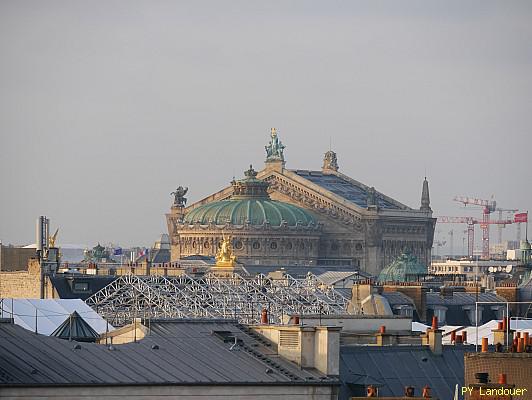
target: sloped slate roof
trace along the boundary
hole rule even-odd
[[[357,279],[358,275],[358,271],[328,271],[324,273],[317,276],[318,280],[326,285],[333,285],[341,281],[345,280],[349,278]]]
[[[463,386],[464,382],[464,352],[468,346],[445,346],[441,356],[435,356],[427,346],[342,346],[340,352],[340,378],[342,382],[341,399],[349,394],[346,384],[363,385],[367,382],[379,386],[379,397],[403,397],[405,386],[414,386],[417,397],[421,394],[423,386],[428,385],[432,390],[432,396],[441,399],[449,399],[453,397],[455,385]]]
[[[79,341],[86,342],[95,342],[99,338],[99,334],[75,311],[50,335],[62,339]]]
[[[297,175],[308,180],[317,185],[363,208],[367,208],[367,199],[368,195],[367,188],[362,185],[358,185],[339,176],[324,174],[320,171],[297,170],[293,170]],[[399,210],[403,208],[391,202],[379,193],[377,193],[376,196],[377,203],[380,208],[385,209]]]
[[[380,294],[386,298],[391,306],[398,305],[414,305],[413,300],[408,296],[400,292],[386,292],[386,291]]]
[[[337,384],[338,380],[329,378],[313,369],[300,370],[296,365],[277,356],[276,352],[251,336],[235,322],[224,320],[168,320],[164,321],[152,321],[149,336],[135,343],[108,346],[94,343],[77,343],[35,334],[10,323],[0,323],[0,387],[4,385],[135,385],[158,384],[176,385],[195,384],[213,385],[222,384],[283,384],[326,385]],[[235,336],[239,344],[231,351]]]
[[[244,266],[245,272],[250,275],[263,274],[267,275],[269,273],[281,270],[295,278],[305,278],[309,272],[314,275],[318,276],[331,271],[338,272],[355,272],[362,276],[366,277],[365,273],[357,271],[353,271],[354,266],[303,266],[305,265],[297,266],[283,266],[275,265],[271,266],[263,265],[256,265],[248,264]]]
[[[51,277],[50,278],[51,283],[61,299],[74,299],[78,298],[82,300],[85,300],[118,278],[115,276],[107,276],[79,274],[57,274]],[[76,283],[86,285],[87,290],[76,290]]]
[[[428,292],[426,302],[427,306],[432,305],[455,306],[474,305],[477,300],[477,294],[473,293],[459,292],[454,292],[452,296],[445,297],[440,295],[439,293],[432,293]],[[478,301],[482,302],[493,301],[505,302],[506,300],[504,298],[500,297],[493,293],[478,293]]]

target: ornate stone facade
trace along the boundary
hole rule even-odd
[[[284,167],[284,154],[282,160],[270,158],[270,150],[264,168],[256,174],[256,178],[268,183],[267,191],[272,200],[294,205],[307,211],[318,223],[314,226],[272,226],[266,223],[259,226],[248,223],[219,225],[185,223],[186,215],[197,208],[210,203],[230,199],[234,188],[228,187],[185,208],[173,208],[167,219],[172,245],[172,261],[185,255],[201,254],[214,256],[223,232],[233,237],[233,246],[238,260],[244,263],[270,265],[296,264],[301,265],[352,265],[375,275],[405,250],[409,250],[422,263],[429,265],[435,224],[428,198],[428,181],[423,184],[422,208],[416,209],[408,207],[361,183],[339,172],[336,154],[331,151],[327,152],[322,171],[292,170]]]

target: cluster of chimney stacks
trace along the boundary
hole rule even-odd
[[[415,388],[412,386],[406,386],[404,389],[404,397],[410,398],[414,398],[415,396]],[[367,388],[367,397],[378,397],[378,392],[377,388],[373,385],[369,385]],[[432,398],[431,393],[431,389],[427,384],[422,390],[422,398]]]

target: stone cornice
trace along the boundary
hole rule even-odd
[[[286,232],[299,233],[297,232],[313,233],[320,236],[322,226],[321,224],[313,225],[303,225],[289,226],[286,224],[279,226],[271,226],[270,224],[256,225],[247,224],[241,225],[226,224],[222,225],[211,224],[203,225],[198,223],[194,224],[187,224],[176,221],[175,226],[175,231],[188,231],[192,232],[197,231],[219,231],[220,233],[232,231],[261,232],[282,233]]]

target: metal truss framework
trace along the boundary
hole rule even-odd
[[[267,309],[270,322],[281,323],[284,316],[291,315],[319,314],[326,315],[346,313],[349,300],[333,288],[323,286],[313,274],[309,273],[305,279],[296,279],[287,274],[281,279],[274,279],[261,274],[251,277],[244,277],[236,273],[223,277],[209,273],[200,278],[184,275],[176,277],[123,275],[85,301],[86,303],[116,327],[130,322],[135,318],[234,318],[243,323],[250,324],[259,323],[262,309]]]

